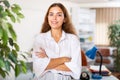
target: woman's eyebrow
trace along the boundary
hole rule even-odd
[[[64,13],[62,12],[56,12],[59,13]],[[55,13],[53,12],[48,12],[51,13]]]

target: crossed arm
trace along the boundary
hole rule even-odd
[[[72,71],[63,63],[67,62],[70,62],[71,60],[71,58],[67,57],[62,57],[58,58],[52,58],[50,61],[50,62],[46,68],[46,70],[50,69],[54,69],[64,71]],[[48,57],[46,53],[45,54],[45,50],[41,49],[41,52],[37,52],[35,53],[37,57],[38,56],[39,58],[43,58]]]

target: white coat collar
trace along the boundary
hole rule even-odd
[[[66,38],[66,34],[62,29],[62,36],[59,41],[64,40]],[[48,39],[52,39],[53,41],[53,38],[51,34],[51,30],[46,33],[48,35],[46,36]]]

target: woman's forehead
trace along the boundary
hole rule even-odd
[[[62,9],[60,7],[56,6],[52,7],[51,7],[49,11],[50,12],[56,12],[63,13]]]

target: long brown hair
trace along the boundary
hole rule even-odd
[[[41,33],[44,33],[50,30],[51,28],[48,22],[48,17],[49,11],[51,8],[56,6],[60,8],[63,12],[65,19],[65,21],[62,26],[62,30],[63,30],[67,33],[75,34],[76,36],[76,32],[74,27],[72,23],[66,8],[62,5],[64,4],[58,3],[53,3],[48,9],[48,10],[45,16],[44,21],[42,26]]]

